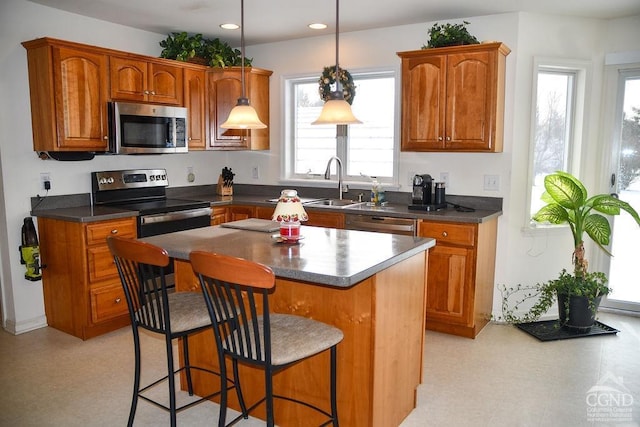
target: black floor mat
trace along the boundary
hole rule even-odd
[[[550,341],[577,338],[588,337],[609,334],[614,334],[620,331],[598,321],[596,321],[592,328],[587,331],[576,331],[561,327],[558,320],[550,320],[548,321],[541,321],[516,324],[515,326],[527,333],[542,341]]]

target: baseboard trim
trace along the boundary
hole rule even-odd
[[[48,326],[47,320],[45,315],[34,318],[24,321],[18,322],[8,319],[6,321],[5,327],[4,329],[8,332],[14,335],[17,335],[28,332]]]

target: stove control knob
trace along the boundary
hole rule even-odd
[[[109,184],[113,184],[115,181],[116,180],[112,177],[109,177],[107,180],[107,181]]]
[[[155,176],[154,175],[150,175],[149,177],[150,181],[154,181],[155,180]]]
[[[162,176],[162,180],[166,180],[167,178],[167,176],[163,174]]]

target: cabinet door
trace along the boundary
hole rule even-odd
[[[107,60],[105,55],[64,48],[53,48],[55,100],[56,110],[57,145],[51,149],[85,150],[106,151],[108,147],[106,99],[106,80]]]
[[[251,218],[255,218],[255,207],[251,206],[231,206],[229,209],[229,215],[228,217],[229,221],[234,221]]]
[[[320,212],[316,210],[311,210],[307,212],[309,217],[308,221],[303,223],[303,225],[325,227],[343,229],[344,227],[345,219],[344,214],[336,213],[324,212]]]
[[[237,103],[238,98],[242,95],[241,75],[239,70],[230,70],[221,72],[213,72],[209,73],[209,124],[210,130],[209,143],[209,147],[213,149],[248,149],[248,130],[224,129],[219,126],[226,121],[230,112]]]
[[[495,126],[495,107],[496,97],[495,66],[492,65],[495,52],[481,51],[476,52],[453,54],[449,55],[447,65],[447,92],[446,115],[446,148],[454,150],[490,150]]]
[[[437,244],[429,253],[427,287],[427,320],[439,320],[448,323],[464,325],[471,325],[473,320],[473,287],[474,253],[472,249]]]
[[[117,100],[143,102],[147,100],[147,65],[146,61],[111,56],[110,59],[110,74],[111,96],[112,100]]]
[[[275,205],[269,207],[261,206],[256,206],[255,211],[255,217],[261,219],[266,219],[271,220],[273,214],[275,210]]]
[[[203,70],[184,69],[184,104],[188,111],[188,144],[189,150],[204,150],[206,147],[206,119],[205,96],[205,80],[206,76]]]
[[[434,55],[403,60],[402,69],[402,128],[401,149],[411,151],[444,149],[445,145],[445,113],[446,91],[446,55]]]
[[[211,215],[211,222],[210,224],[211,226],[223,224],[223,223],[227,222],[228,212],[227,208],[225,207],[222,208],[218,207],[217,208],[213,208],[213,211]]]
[[[150,102],[182,106],[183,104],[183,68],[166,64],[148,63],[148,69],[147,100]]]

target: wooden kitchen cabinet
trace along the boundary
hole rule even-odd
[[[213,226],[222,224],[226,222],[228,222],[228,208],[226,207],[212,207],[211,221],[210,225]]]
[[[245,77],[246,95],[255,109],[261,121],[268,126],[264,129],[243,130],[231,129],[223,129],[219,126],[226,121],[230,112],[242,95],[241,67],[226,67],[224,68],[213,68],[208,71],[209,138],[208,148],[214,150],[268,150],[270,145],[269,138],[269,127],[270,123],[269,110],[269,78],[273,71],[250,67],[245,67]]]
[[[247,205],[233,205],[228,207],[228,214],[227,218],[229,222],[234,221],[251,218],[256,218],[256,207]]]
[[[402,62],[401,150],[406,151],[457,151],[480,152],[501,152],[503,147],[504,90],[506,57],[510,51],[503,43],[484,43],[472,45],[398,52]]]
[[[22,43],[27,50],[34,151],[53,152],[78,151],[108,151],[107,97],[108,93],[107,72],[108,57],[99,51],[94,51],[83,46],[47,38],[43,38]]]
[[[184,71],[184,104],[188,111],[188,146],[189,150],[202,150],[206,149],[206,123],[207,119],[206,102],[206,74],[204,70],[186,68]]]
[[[306,209],[309,218],[307,222],[302,222],[302,225],[309,226],[318,226],[323,227],[343,229],[345,224],[345,218],[344,214],[340,213],[322,211],[319,209]],[[272,207],[256,206],[256,218],[271,219],[273,213],[275,209],[275,204]]]
[[[419,222],[418,235],[436,239],[436,246],[430,249],[428,262],[426,324],[427,329],[474,338],[489,321],[492,313],[497,229],[497,218],[479,224],[424,221]]]
[[[43,286],[45,309],[48,325],[85,340],[130,324],[126,300],[115,264],[106,243],[107,236],[113,235],[136,238],[136,217],[87,223],[73,222],[40,217],[37,222],[40,238],[41,257],[43,265]]]
[[[121,101],[145,102],[183,106],[183,67],[151,61],[137,57],[128,57],[110,56],[110,94],[112,100]]]
[[[310,210],[306,210],[309,218],[308,221],[303,223],[303,225],[325,227],[341,229],[344,229],[345,225],[345,215],[341,213],[328,212],[324,212],[317,209]]]

